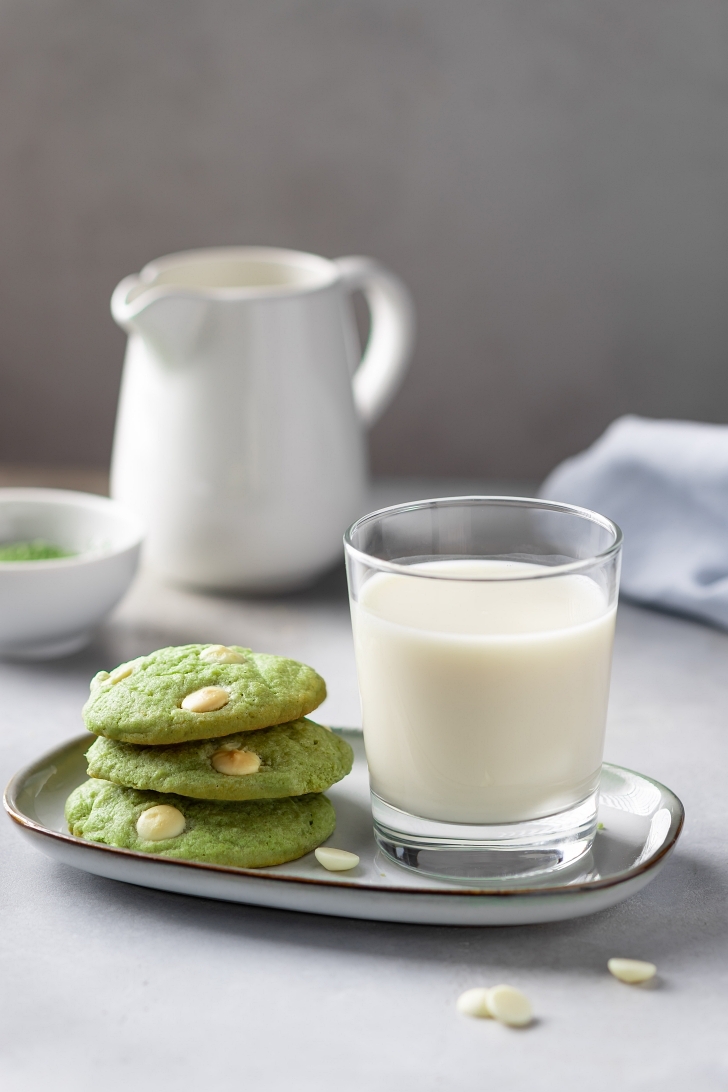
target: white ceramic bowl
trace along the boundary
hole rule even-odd
[[[138,517],[113,501],[100,496],[58,489],[0,488],[0,544],[41,538],[76,555],[59,559],[0,563],[0,657],[20,659],[46,659],[69,654],[89,642],[94,628],[125,593],[136,571],[144,531]]]

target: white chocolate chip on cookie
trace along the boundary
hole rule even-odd
[[[621,981],[630,984],[636,984],[646,982],[655,976],[657,968],[653,963],[638,960],[622,958],[609,958],[607,965],[608,969],[612,975]]]
[[[170,805],[163,804],[154,806],[142,812],[136,824],[137,834],[144,841],[159,841],[177,837],[185,831],[186,821],[184,815],[176,808]]]
[[[360,858],[355,854],[348,851],[337,849],[330,847],[320,847],[315,850],[315,856],[318,862],[325,868],[330,871],[345,871],[354,868],[359,864]]]
[[[110,673],[108,681],[115,684],[130,676],[132,674],[133,668],[131,664],[122,664],[115,669]]]
[[[246,661],[246,657],[240,653],[224,645],[209,645],[200,654],[200,658],[208,662],[217,663],[242,663]]]
[[[530,1023],[532,1018],[532,1009],[529,1000],[521,991],[507,985],[498,985],[489,989],[487,993],[487,1008],[495,1019],[502,1023],[516,1027],[523,1027]]]
[[[249,751],[236,749],[232,750],[222,749],[212,755],[211,762],[214,769],[220,773],[232,776],[242,776],[256,773],[261,765],[261,758],[256,754]]]
[[[492,1014],[488,1007],[488,997],[489,989],[481,987],[476,987],[468,990],[459,996],[456,1002],[456,1007],[458,1011],[464,1015],[477,1018],[491,1018]]]
[[[230,698],[228,691],[221,687],[215,686],[209,686],[193,692],[185,697],[181,704],[181,708],[185,710],[200,713],[221,709],[229,702]]]

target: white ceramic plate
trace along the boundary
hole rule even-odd
[[[482,888],[431,880],[386,861],[373,840],[366,762],[360,733],[343,730],[339,733],[353,745],[356,756],[353,774],[327,792],[337,811],[337,829],[328,844],[356,852],[362,860],[357,869],[344,873],[326,873],[311,853],[298,861],[268,869],[246,870],[173,860],[83,841],[68,834],[63,814],[65,798],[87,777],[84,753],[90,743],[88,735],[74,738],[18,773],[7,787],[4,806],[22,834],[49,857],[94,874],[143,886],[214,899],[345,917],[429,924],[476,925],[528,924],[580,917],[612,906],[644,888],[663,866],[681,831],[685,811],[672,791],[648,778],[616,766],[604,764],[601,785],[599,818],[602,825],[590,859],[577,875],[520,886]]]

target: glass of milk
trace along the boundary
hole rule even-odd
[[[344,536],[365,744],[370,774],[375,835],[382,850],[399,863],[426,873],[457,879],[530,878],[575,864],[589,852],[594,837],[608,698],[622,536],[614,522],[586,509],[534,499],[466,496],[400,505],[369,514],[356,522]]]

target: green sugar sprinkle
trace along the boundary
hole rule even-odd
[[[0,544],[0,562],[20,562],[55,559],[76,556],[73,552],[65,550],[42,539]]]

